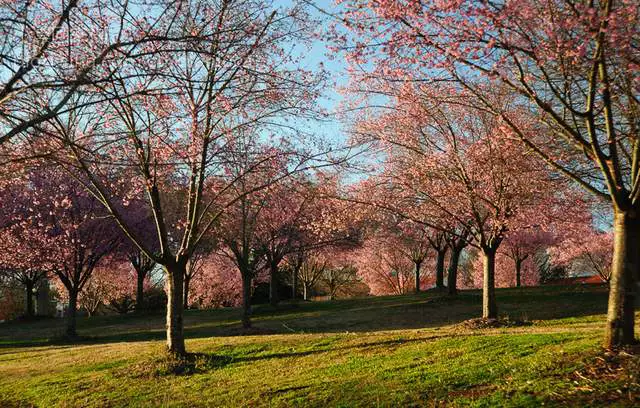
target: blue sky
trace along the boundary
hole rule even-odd
[[[310,127],[306,131],[316,134],[326,140],[338,143],[342,142],[347,138],[340,122],[335,115],[343,98],[337,90],[346,85],[348,80],[346,72],[346,65],[342,57],[329,50],[329,43],[322,38],[313,42],[310,49],[305,45],[293,45],[295,52],[303,56],[302,61],[303,68],[313,70],[317,69],[321,63],[328,72],[329,79],[322,96],[318,101],[319,107],[330,113],[329,117],[322,121],[309,121],[301,122],[301,126]],[[328,18],[310,6],[311,15],[324,22],[318,28],[318,32],[323,32]],[[330,10],[334,8],[333,0],[317,0],[314,4],[323,9]],[[286,7],[288,1],[276,2],[280,6]]]

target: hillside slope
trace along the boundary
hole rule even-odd
[[[500,313],[509,322],[505,327],[485,328],[463,322],[480,314],[480,292],[464,292],[452,299],[438,293],[283,305],[276,310],[266,307],[256,308],[254,329],[248,332],[240,330],[238,309],[186,312],[187,349],[195,354],[184,372],[176,375],[171,361],[162,360],[163,316],[107,316],[81,320],[79,327],[83,342],[73,345],[54,342],[62,322],[54,320],[0,325],[0,406],[293,406],[467,406],[611,405],[632,406],[640,403],[638,380],[640,361],[635,350],[608,356],[599,349],[606,306],[606,288],[599,286],[579,286],[498,290]]]

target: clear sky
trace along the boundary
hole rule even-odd
[[[328,83],[324,89],[322,97],[318,100],[319,106],[330,114],[326,120],[320,121],[304,121],[299,124],[308,128],[307,130],[330,141],[338,143],[345,140],[346,136],[343,127],[335,115],[340,107],[342,99],[339,89],[347,84],[348,78],[346,72],[346,66],[342,57],[329,50],[329,43],[322,33],[319,39],[315,40],[310,49],[305,45],[293,45],[294,51],[302,56],[302,64],[305,69],[315,70],[321,63],[329,73]],[[317,27],[319,34],[324,31],[327,18],[311,6],[309,10],[313,16],[323,22]],[[320,8],[327,10],[335,8],[333,0],[317,0],[313,2]],[[289,0],[276,3],[285,7]]]

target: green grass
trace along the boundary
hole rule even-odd
[[[556,287],[498,290],[500,314],[511,319],[532,321],[533,325],[492,329],[472,329],[459,323],[480,314],[480,292],[464,292],[453,299],[437,293],[313,303],[286,304],[276,309],[257,307],[254,316],[255,329],[247,334],[240,329],[239,310],[187,311],[185,320],[187,348],[196,355],[190,370],[182,375],[169,374],[163,356],[163,316],[106,316],[80,320],[78,329],[84,340],[76,345],[51,343],[62,331],[59,319],[0,325],[0,406],[275,406],[481,406],[596,406],[607,405],[632,406],[638,403],[638,358],[626,354],[605,356],[600,349],[607,295],[605,287]]]

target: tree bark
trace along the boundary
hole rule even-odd
[[[297,297],[297,270],[294,268],[292,268],[292,300],[295,301],[296,301]]]
[[[186,353],[184,337],[183,304],[184,277],[186,272],[186,265],[175,264],[164,268],[167,275],[167,307],[166,322],[167,344],[167,351],[171,354],[178,356],[184,356]]]
[[[146,274],[136,271],[136,304],[135,306],[137,311],[142,311],[144,308],[144,280]]]
[[[26,317],[30,318],[35,316],[35,311],[33,299],[34,295],[33,290],[34,288],[34,284],[31,280],[27,280],[25,284],[26,291],[25,296],[26,294],[26,307],[25,314],[26,312]]]
[[[66,336],[71,337],[69,338],[77,337],[77,310],[78,292],[75,290],[69,290],[69,296],[67,314],[67,319]]]
[[[447,293],[450,295],[457,295],[457,276],[459,261],[461,250],[457,248],[452,248],[451,251],[449,264],[447,276]]]
[[[445,249],[437,251],[436,268],[436,288],[440,289],[444,288],[444,264],[446,252],[446,247]]]
[[[308,286],[305,282],[303,285],[303,300],[307,301],[308,299]]]
[[[516,275],[516,287],[521,287],[521,278],[522,260],[520,259],[516,259],[515,263]]]
[[[243,274],[242,279],[242,304],[243,308],[242,321],[242,326],[245,328],[250,328],[251,326],[251,278]]]
[[[186,310],[188,309],[188,297],[189,291],[190,279],[189,277],[185,275],[184,280],[183,302],[183,309]]]
[[[420,293],[420,274],[421,266],[422,262],[414,262],[415,266],[415,291],[416,293]]]
[[[614,243],[608,306],[607,320],[604,346],[609,349],[624,345],[635,343],[634,324],[636,286],[636,282],[640,276],[640,214],[632,211],[628,212],[615,211],[614,220]]]
[[[278,266],[272,264],[270,267],[270,274],[269,295],[269,299],[270,305],[276,307],[279,301],[278,296]]]
[[[492,248],[482,248],[483,260],[483,269],[484,273],[483,280],[483,313],[482,317],[486,319],[493,319],[497,318],[497,308],[495,296],[495,256],[496,250]]]

